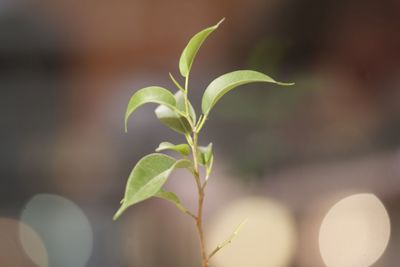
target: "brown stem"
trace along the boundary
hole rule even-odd
[[[196,226],[199,238],[202,262],[202,267],[208,267],[209,265],[207,253],[205,247],[205,242],[203,228],[203,207],[205,194],[204,193],[204,187],[201,183],[199,172],[199,166],[197,158],[197,149],[198,133],[194,131],[193,136],[193,144],[192,148],[194,165],[195,178],[198,190],[198,207],[196,219]]]
[[[194,166],[194,174],[197,187],[198,191],[198,206],[197,215],[193,217],[195,220],[200,243],[201,254],[202,262],[202,267],[209,267],[209,259],[205,248],[205,244],[203,228],[203,205],[205,196],[204,191],[206,183],[202,184],[199,172],[199,164],[197,159],[198,147],[198,134],[200,127],[198,130],[196,123],[192,119],[189,114],[188,88],[188,83],[189,77],[187,76],[185,80],[185,89],[184,91],[186,116],[189,121],[192,128],[193,139],[192,143],[190,140],[190,136],[187,136],[188,141],[191,146],[192,150]]]
[[[197,230],[200,242],[201,255],[202,259],[202,267],[207,267],[209,266],[208,257],[206,252],[205,245],[204,235],[202,223],[203,204],[204,200],[204,192],[202,188],[199,193],[198,210],[197,218],[196,223]]]

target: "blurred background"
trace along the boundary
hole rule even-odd
[[[142,108],[131,118],[128,135],[124,133],[123,117],[128,100],[136,90],[149,85],[159,85],[174,90],[168,72],[179,78],[178,63],[180,53],[192,35],[226,16],[226,21],[205,43],[198,55],[191,74],[190,95],[199,114],[201,96],[208,83],[221,74],[238,69],[253,69],[266,73],[279,81],[296,82],[296,86],[284,88],[266,84],[248,85],[229,94],[218,103],[203,129],[200,143],[205,146],[212,140],[215,153],[215,169],[208,186],[205,215],[208,246],[210,251],[244,219],[250,218],[236,241],[210,263],[216,267],[338,267],[397,266],[400,259],[400,2],[396,0],[272,0],[164,1],[118,0],[114,1],[40,0],[0,0],[0,7],[0,266],[79,267],[89,266],[156,267],[199,267],[198,242],[191,219],[182,215],[171,205],[158,200],[146,201],[129,210],[117,223],[111,220],[123,195],[127,177],[136,162],[144,155],[152,152],[161,141],[183,142],[184,138],[157,122],[152,104]],[[183,172],[176,172],[166,186],[176,192],[190,209],[194,209],[196,201],[194,182]],[[331,221],[348,221],[335,229]],[[345,242],[336,236],[349,236]]]

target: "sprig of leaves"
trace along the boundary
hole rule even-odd
[[[146,87],[135,92],[129,101],[125,116],[125,131],[128,131],[128,121],[130,117],[140,106],[150,103],[159,104],[155,111],[155,115],[164,125],[185,137],[188,144],[173,144],[169,142],[163,142],[157,147],[156,152],[171,150],[179,153],[182,159],[176,159],[160,153],[153,153],[142,158],[133,169],[128,179],[123,200],[121,201],[121,205],[114,217],[115,221],[131,206],[152,197],[160,198],[171,202],[181,211],[195,220],[200,239],[202,262],[202,267],[208,267],[208,260],[233,240],[242,224],[238,228],[226,241],[222,243],[208,255],[205,250],[202,222],[202,216],[204,196],[204,191],[213,166],[214,158],[211,142],[208,146],[198,146],[198,136],[212,109],[224,95],[239,86],[251,83],[271,83],[276,85],[285,86],[293,85],[293,83],[283,83],[275,80],[265,74],[251,70],[239,70],[224,74],[218,77],[209,84],[204,92],[201,105],[202,113],[198,120],[195,111],[188,97],[189,85],[189,78],[194,60],[200,48],[205,41],[220,25],[224,20],[223,18],[215,25],[202,30],[191,38],[182,53],[179,62],[179,70],[185,82],[183,87],[170,72],[170,78],[177,89],[175,93],[162,87],[156,86]],[[179,168],[186,168],[193,176],[198,189],[198,209],[196,214],[186,209],[176,194],[172,192],[167,192],[163,187],[174,170]],[[205,168],[205,177],[200,176],[199,168]],[[192,159],[188,159],[191,153]]]
[[[146,156],[139,161],[132,171],[129,177],[126,188],[125,195],[121,203],[122,205],[115,215],[114,220],[118,219],[119,217],[128,207],[145,200],[158,194],[162,190],[162,186],[165,184],[171,173],[174,169],[181,168],[192,169],[192,162],[186,159],[178,160],[163,154],[155,153]]]

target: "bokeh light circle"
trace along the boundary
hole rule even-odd
[[[43,241],[48,253],[49,261],[49,266],[66,267],[81,267],[85,266],[92,252],[93,240],[93,234],[91,226],[86,216],[83,212],[76,204],[69,200],[60,196],[47,194],[40,194],[32,198],[27,204],[21,215],[21,221],[33,228],[39,235]],[[20,234],[20,238],[23,244],[27,237],[25,232],[21,229]],[[30,246],[26,244],[24,246],[26,250]]]
[[[22,247],[24,251],[34,263],[40,267],[49,267],[48,260],[47,250],[44,244],[39,236],[33,229],[28,226],[24,224],[20,223],[19,226],[19,237]]]
[[[379,259],[385,250],[389,241],[390,233],[390,220],[387,212],[383,204],[375,195],[366,193],[352,195],[341,200],[334,205],[328,212],[323,220],[320,228],[319,241],[321,255],[325,263],[329,267],[366,267],[370,266]]]
[[[0,218],[0,266],[7,266],[30,267],[36,266],[47,267],[48,263],[47,251],[42,241],[36,232],[30,227],[14,219],[6,218]],[[24,236],[23,243],[19,243],[19,232],[23,232]]]
[[[235,229],[237,225],[246,219],[246,223],[241,228],[239,233],[232,243],[227,246],[212,258],[212,264],[219,267],[280,267],[289,266],[292,258],[297,240],[294,221],[288,209],[274,201],[267,198],[255,197],[245,198],[233,203],[227,207],[214,219],[208,232],[208,242],[207,246],[209,250],[213,250],[216,246],[226,240]]]

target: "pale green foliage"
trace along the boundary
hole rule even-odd
[[[181,74],[185,79],[184,87],[169,73],[170,78],[178,90],[175,94],[164,88],[156,86],[147,87],[139,90],[130,98],[125,116],[125,130],[127,130],[127,123],[130,116],[137,108],[147,103],[154,103],[160,105],[155,109],[156,118],[169,128],[185,136],[187,144],[173,144],[169,142],[162,142],[156,150],[158,152],[169,150],[176,151],[184,159],[176,159],[160,153],[154,153],[142,158],[133,169],[128,179],[123,200],[121,202],[121,206],[113,218],[117,219],[129,207],[144,200],[154,197],[166,200],[174,204],[179,210],[192,217],[196,222],[200,240],[203,267],[208,267],[208,260],[223,247],[232,241],[242,224],[235,231],[226,241],[222,243],[208,256],[205,251],[202,224],[202,215],[204,196],[204,191],[212,170],[214,159],[212,143],[207,146],[198,146],[198,136],[212,109],[222,96],[238,86],[250,83],[261,82],[272,83],[278,85],[293,85],[289,83],[281,83],[262,73],[250,70],[239,70],[222,75],[211,82],[205,90],[201,103],[202,113],[197,121],[195,110],[188,98],[188,85],[191,68],[198,51],[209,35],[217,29],[222,21],[213,26],[205,29],[193,36],[183,51],[179,61],[179,69]],[[178,168],[186,168],[194,177],[198,191],[198,210],[196,215],[187,210],[175,193],[166,191],[162,188],[173,171]],[[199,169],[204,168],[206,174],[202,178]],[[191,154],[192,160],[186,158]]]
[[[132,96],[128,104],[125,116],[125,131],[127,131],[127,126],[128,120],[131,114],[139,107],[147,103],[161,104],[168,107],[173,110],[176,110],[176,101],[174,96],[171,92],[164,88],[157,86],[150,86],[152,87],[147,87],[139,90]]]
[[[204,114],[209,114],[212,108],[220,98],[231,90],[241,85],[257,82],[261,82],[274,83],[280,85],[293,85],[293,83],[284,83],[278,82],[266,75],[262,73],[250,70],[237,70],[220,76],[211,82],[206,89],[203,96],[202,101],[202,110]]]
[[[184,213],[188,213],[188,211],[182,204],[180,200],[176,194],[172,192],[168,192],[163,190],[161,190],[154,196],[165,200],[166,200],[174,204],[178,209]]]
[[[213,156],[212,151],[212,143],[211,143],[207,146],[199,146],[198,149],[197,157],[200,164],[203,165],[208,165],[210,161]]]
[[[185,105],[183,93],[179,91],[174,94],[175,102],[175,109],[171,109],[171,107],[164,105],[160,105],[156,108],[155,113],[158,119],[165,125],[171,129],[179,133],[183,133],[183,134],[191,132],[191,127],[188,119],[183,116],[185,112]],[[191,104],[189,106],[191,119],[196,121],[196,115],[194,110]],[[180,113],[177,113],[176,110],[179,110]]]
[[[201,31],[195,35],[191,38],[188,44],[183,51],[180,58],[179,64],[179,68],[180,72],[183,77],[187,77],[189,74],[195,57],[199,49],[203,43],[211,33],[217,29],[219,25],[223,22],[224,18],[215,25],[211,27],[205,29]]]
[[[169,142],[161,142],[156,150],[156,152],[158,152],[166,150],[173,150],[179,153],[183,156],[187,156],[190,155],[190,149],[189,145],[185,144],[181,144],[175,145]]]
[[[157,194],[165,183],[172,171],[176,168],[191,168],[191,162],[187,160],[178,160],[163,154],[154,153],[146,156],[140,160],[134,168],[129,177],[126,188],[125,195],[120,208],[114,217],[116,219],[130,206],[147,199]]]

